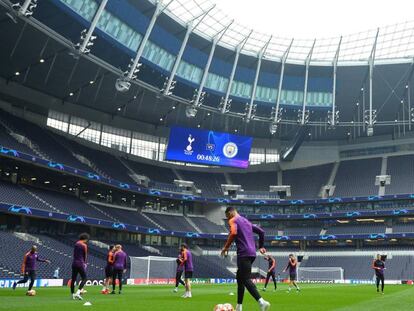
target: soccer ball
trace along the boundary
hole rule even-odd
[[[36,291],[34,290],[29,290],[31,291],[27,291],[27,296],[35,296],[36,295]]]
[[[87,293],[87,290],[83,289],[80,291],[80,295],[83,295]]]
[[[232,305],[228,303],[224,304],[219,304],[215,306],[214,311],[234,311],[234,309]]]
[[[106,295],[110,293],[109,289],[103,289],[105,290],[101,290],[101,294],[102,294]]]

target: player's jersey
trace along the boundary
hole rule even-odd
[[[74,267],[81,268],[86,268],[87,261],[87,257],[88,249],[87,244],[81,241],[79,241],[75,243],[74,249],[72,266]]]
[[[288,265],[289,273],[294,274],[292,273],[296,273],[297,266],[297,262],[296,259],[292,262],[289,258]]]
[[[226,244],[225,248],[229,248],[234,239],[236,244],[237,250],[237,255],[239,258],[246,257],[256,257],[256,246],[254,237],[253,233],[259,234],[259,248],[262,248],[264,244],[264,233],[263,229],[259,228],[258,226],[254,225],[244,217],[238,215],[229,220],[230,232],[230,236]]]
[[[120,250],[114,253],[114,261],[113,265],[114,269],[119,270],[123,270],[127,268],[127,255],[124,251]]]
[[[181,254],[179,254],[177,260],[177,267],[176,272],[183,272],[184,270],[184,264],[181,262],[182,258]]]
[[[384,261],[380,260],[379,261],[378,259],[373,262],[373,267],[375,271],[376,274],[384,274],[385,265]]]
[[[108,268],[109,266],[113,266],[114,260],[114,252],[111,250],[110,250],[107,255],[107,264]]]
[[[183,260],[184,262],[184,270],[187,272],[193,272],[193,260],[191,251],[187,249],[185,249],[182,253]]]
[[[270,258],[266,259],[268,262],[268,271],[272,273],[273,272],[275,271],[276,265],[276,260],[272,257],[268,257]]]
[[[38,253],[29,251],[24,256],[22,267],[22,273],[28,272],[31,271],[35,271],[37,268],[36,264],[38,260],[40,262],[44,262],[47,260],[40,259],[38,255]]]

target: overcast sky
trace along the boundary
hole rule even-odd
[[[259,31],[283,37],[308,38],[322,38],[349,34],[372,29],[382,26],[414,20],[414,0],[315,0],[213,0],[219,8],[244,25]]]

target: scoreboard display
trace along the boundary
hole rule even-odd
[[[252,142],[252,137],[243,136],[226,133],[179,127],[171,127],[168,145],[166,153],[166,160],[190,163],[195,163],[207,165],[226,166],[240,168],[247,168],[249,163],[249,158]]]

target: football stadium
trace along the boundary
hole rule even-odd
[[[96,310],[198,310],[202,311],[283,310],[404,310],[413,305],[414,261],[414,21],[409,19],[414,4],[350,1],[349,8],[336,3],[324,11],[322,1],[277,1],[159,0],[0,0],[0,310],[72,310],[83,307]]]

